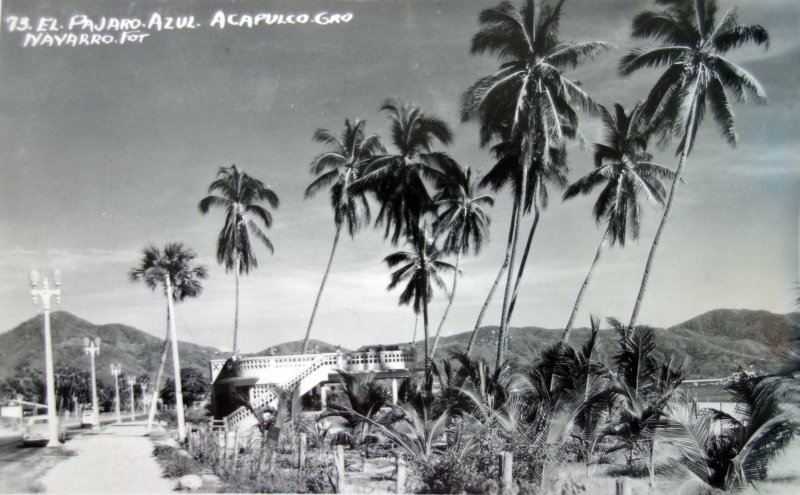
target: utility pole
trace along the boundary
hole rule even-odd
[[[96,375],[95,358],[99,351],[101,341],[100,338],[91,339],[87,337],[84,339],[85,349],[85,353],[90,356],[92,384],[92,397],[93,419],[93,428],[99,427],[99,411],[97,398]]]

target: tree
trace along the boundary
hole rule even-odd
[[[629,230],[634,240],[638,238],[641,212],[639,206],[642,195],[652,202],[664,206],[665,189],[659,179],[671,179],[674,174],[666,168],[650,161],[652,156],[646,151],[651,128],[647,125],[640,103],[628,115],[620,104],[615,104],[613,115],[606,107],[600,107],[606,134],[606,143],[595,143],[595,169],[571,185],[562,196],[564,200],[588,194],[602,185],[602,189],[594,205],[593,214],[597,223],[605,221],[607,226],[587,275],[579,291],[561,340],[566,343],[584,294],[605,244],[624,246]]]
[[[495,74],[480,79],[467,90],[462,99],[462,116],[464,120],[479,119],[481,124],[482,142],[486,142],[502,128],[508,126],[510,141],[520,146],[521,158],[520,198],[527,198],[528,165],[535,157],[546,163],[550,158],[550,148],[559,148],[566,137],[564,129],[576,130],[577,116],[574,105],[591,111],[595,105],[578,84],[563,76],[563,70],[573,68],[608,46],[604,42],[561,43],[557,38],[563,0],[554,7],[537,8],[534,0],[526,0],[518,10],[508,1],[480,12],[479,21],[482,26],[472,39],[472,54],[490,53],[497,55],[503,63]],[[501,317],[496,367],[503,361],[508,324],[508,316],[512,292],[518,235],[509,235],[509,266]],[[515,208],[514,232],[518,232],[523,209]]]
[[[312,326],[331,266],[342,229],[345,225],[352,239],[361,226],[363,221],[368,223],[370,219],[369,205],[363,190],[358,191],[351,187],[358,179],[367,161],[375,155],[384,151],[377,135],[366,135],[364,129],[367,121],[357,120],[353,123],[346,119],[341,136],[336,136],[332,131],[325,129],[318,129],[313,136],[314,141],[330,146],[332,149],[315,157],[311,164],[311,172],[319,176],[306,188],[305,197],[309,198],[323,188],[330,186],[329,195],[334,214],[335,234],[330,256],[314,305],[302,347],[302,354],[307,353]]]
[[[479,175],[473,176],[471,169],[462,167],[454,162],[445,162],[444,179],[434,201],[440,210],[433,229],[437,235],[444,235],[443,252],[449,254],[456,254],[453,282],[449,300],[439,324],[431,351],[431,359],[433,359],[440,335],[455,296],[458,278],[460,274],[459,268],[462,255],[468,254],[471,247],[474,254],[478,254],[488,234],[490,219],[484,208],[493,206],[494,202],[492,197],[482,193],[478,180]]]
[[[173,366],[174,375],[178,375],[180,367],[173,307],[173,302],[181,302],[187,298],[199,296],[202,291],[201,281],[209,277],[205,265],[195,264],[196,252],[179,242],[166,244],[163,251],[152,245],[145,248],[139,265],[129,270],[129,281],[134,282],[142,281],[151,291],[162,286],[167,300],[167,335],[162,350],[162,354],[154,386],[153,398],[148,417],[148,432],[152,427],[155,413],[156,401],[160,383],[163,374],[170,338],[172,342]],[[182,408],[178,416],[179,435],[184,434]],[[180,396],[181,380],[175,380],[176,394]]]
[[[429,330],[428,305],[433,295],[433,284],[446,291],[446,286],[441,274],[456,269],[452,264],[440,260],[444,253],[435,245],[434,241],[428,234],[426,227],[422,226],[411,231],[407,242],[411,246],[411,251],[399,251],[387,256],[384,260],[390,268],[399,267],[391,275],[391,281],[386,290],[391,290],[405,282],[405,286],[398,301],[400,305],[411,304],[416,314],[423,313],[424,338],[424,362],[427,370],[429,357],[428,348]]]
[[[194,368],[182,368],[180,372],[180,378],[183,385],[183,402],[187,408],[206,399],[209,389],[209,384],[205,374]],[[160,397],[165,405],[176,405],[174,382],[173,378],[168,378],[164,386],[160,391]]]
[[[736,145],[735,120],[731,104],[731,97],[743,103],[749,95],[758,103],[766,103],[766,94],[760,83],[748,72],[725,57],[732,50],[750,43],[768,48],[769,42],[768,32],[760,25],[739,25],[735,9],[730,10],[716,24],[717,0],[658,0],[666,9],[660,12],[644,11],[635,16],[632,27],[632,37],[660,42],[661,46],[633,48],[619,63],[619,72],[624,77],[644,68],[667,67],[648,94],[644,112],[655,120],[667,123],[681,134],[681,141],[676,152],[679,159],[664,212],[649,253],[640,287],[628,326],[632,328],[636,323],[652,269],[657,248],[672,209],[682,174],[707,107],[719,125],[722,135],[731,146]]]
[[[261,181],[238,170],[236,166],[219,168],[216,180],[211,183],[208,189],[209,195],[202,199],[198,206],[201,213],[205,214],[213,207],[224,208],[226,212],[224,225],[218,236],[216,256],[218,263],[224,264],[226,271],[234,270],[236,283],[236,294],[233,344],[232,353],[235,357],[238,353],[239,289],[239,274],[245,274],[257,267],[258,263],[253,244],[255,239],[261,241],[271,253],[275,250],[264,229],[272,226],[272,215],[267,208],[258,203],[265,202],[274,209],[279,206],[279,197]],[[264,228],[256,220],[263,221]]]
[[[433,204],[424,180],[440,177],[439,162],[449,159],[446,154],[432,150],[435,140],[447,146],[452,140],[452,133],[448,125],[442,120],[424,113],[418,107],[396,100],[388,99],[380,109],[386,112],[392,122],[391,127],[392,142],[398,151],[394,154],[381,154],[370,160],[361,179],[356,184],[357,190],[370,190],[378,200],[380,206],[375,225],[385,225],[384,237],[390,237],[394,246],[410,230],[416,229],[423,214],[432,210]]]

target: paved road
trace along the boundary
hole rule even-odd
[[[50,449],[38,447],[22,447],[22,431],[16,434],[0,436],[0,493],[19,493],[42,490],[39,481],[46,471],[66,458]],[[80,428],[80,421],[76,419],[65,421],[67,441],[63,446],[69,449],[71,440],[85,434],[93,433],[90,428]],[[115,422],[115,417],[112,413],[100,416],[100,423],[104,425]],[[123,417],[124,422],[130,419]]]

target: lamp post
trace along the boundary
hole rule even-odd
[[[99,413],[97,397],[95,357],[99,354],[100,342],[101,344],[100,338],[91,339],[87,337],[84,339],[85,349],[85,353],[90,356],[92,384],[92,400],[93,422],[93,427],[99,427]]]
[[[134,391],[134,387],[136,383],[136,379],[134,376],[130,376],[127,381],[130,387],[130,398],[131,402],[130,407],[131,421],[135,421],[135,406]]]
[[[121,414],[120,402],[119,385],[119,376],[121,373],[121,365],[117,365],[111,364],[111,373],[114,377],[115,389],[115,403],[116,423],[122,423]]]
[[[47,276],[43,279],[41,288],[37,288],[39,277],[39,272],[33,269],[30,273],[31,293],[34,303],[41,302],[43,313],[43,328],[45,345],[46,391],[46,398],[48,414],[48,446],[54,447],[58,445],[59,441],[56,407],[54,373],[50,324],[50,302],[51,296],[56,295],[56,303],[60,303],[60,273],[57,269],[53,273],[53,279],[55,288],[51,288]]]
[[[140,401],[140,405],[143,413],[147,412],[146,407],[146,398],[148,394],[149,383],[146,381],[142,381],[139,385],[141,397]]]

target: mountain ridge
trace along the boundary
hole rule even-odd
[[[654,327],[659,351],[665,358],[671,356],[686,365],[686,376],[690,378],[726,376],[740,367],[768,368],[778,359],[788,339],[799,337],[800,313],[776,314],[764,310],[714,309],[668,328]],[[128,374],[155,376],[164,340],[131,326],[117,323],[95,324],[65,311],[51,312],[51,322],[56,368],[66,362],[76,368],[88,371],[90,361],[84,354],[83,337],[100,337],[102,342],[97,361],[98,378],[110,381],[109,365],[120,363]],[[42,314],[38,315],[0,335],[0,380],[13,375],[18,367],[26,365],[39,369],[43,368]],[[520,364],[532,362],[541,348],[558,341],[562,330],[527,326],[510,328],[508,356]],[[216,348],[180,341],[181,365],[207,372],[209,359],[225,359],[228,354]],[[475,355],[493,364],[498,326],[485,326],[480,328],[476,337]],[[436,358],[464,350],[472,331],[442,336]],[[616,335],[612,330],[604,329],[599,332],[597,347],[598,357],[608,362],[616,344]],[[246,356],[274,354],[281,355],[300,353],[302,339],[279,344]],[[572,330],[571,344],[578,347],[589,335],[589,329],[584,327]],[[313,338],[310,347],[323,352],[332,352],[341,347]],[[421,355],[423,343],[419,340],[416,346]],[[172,366],[168,362],[167,375],[171,375]]]

